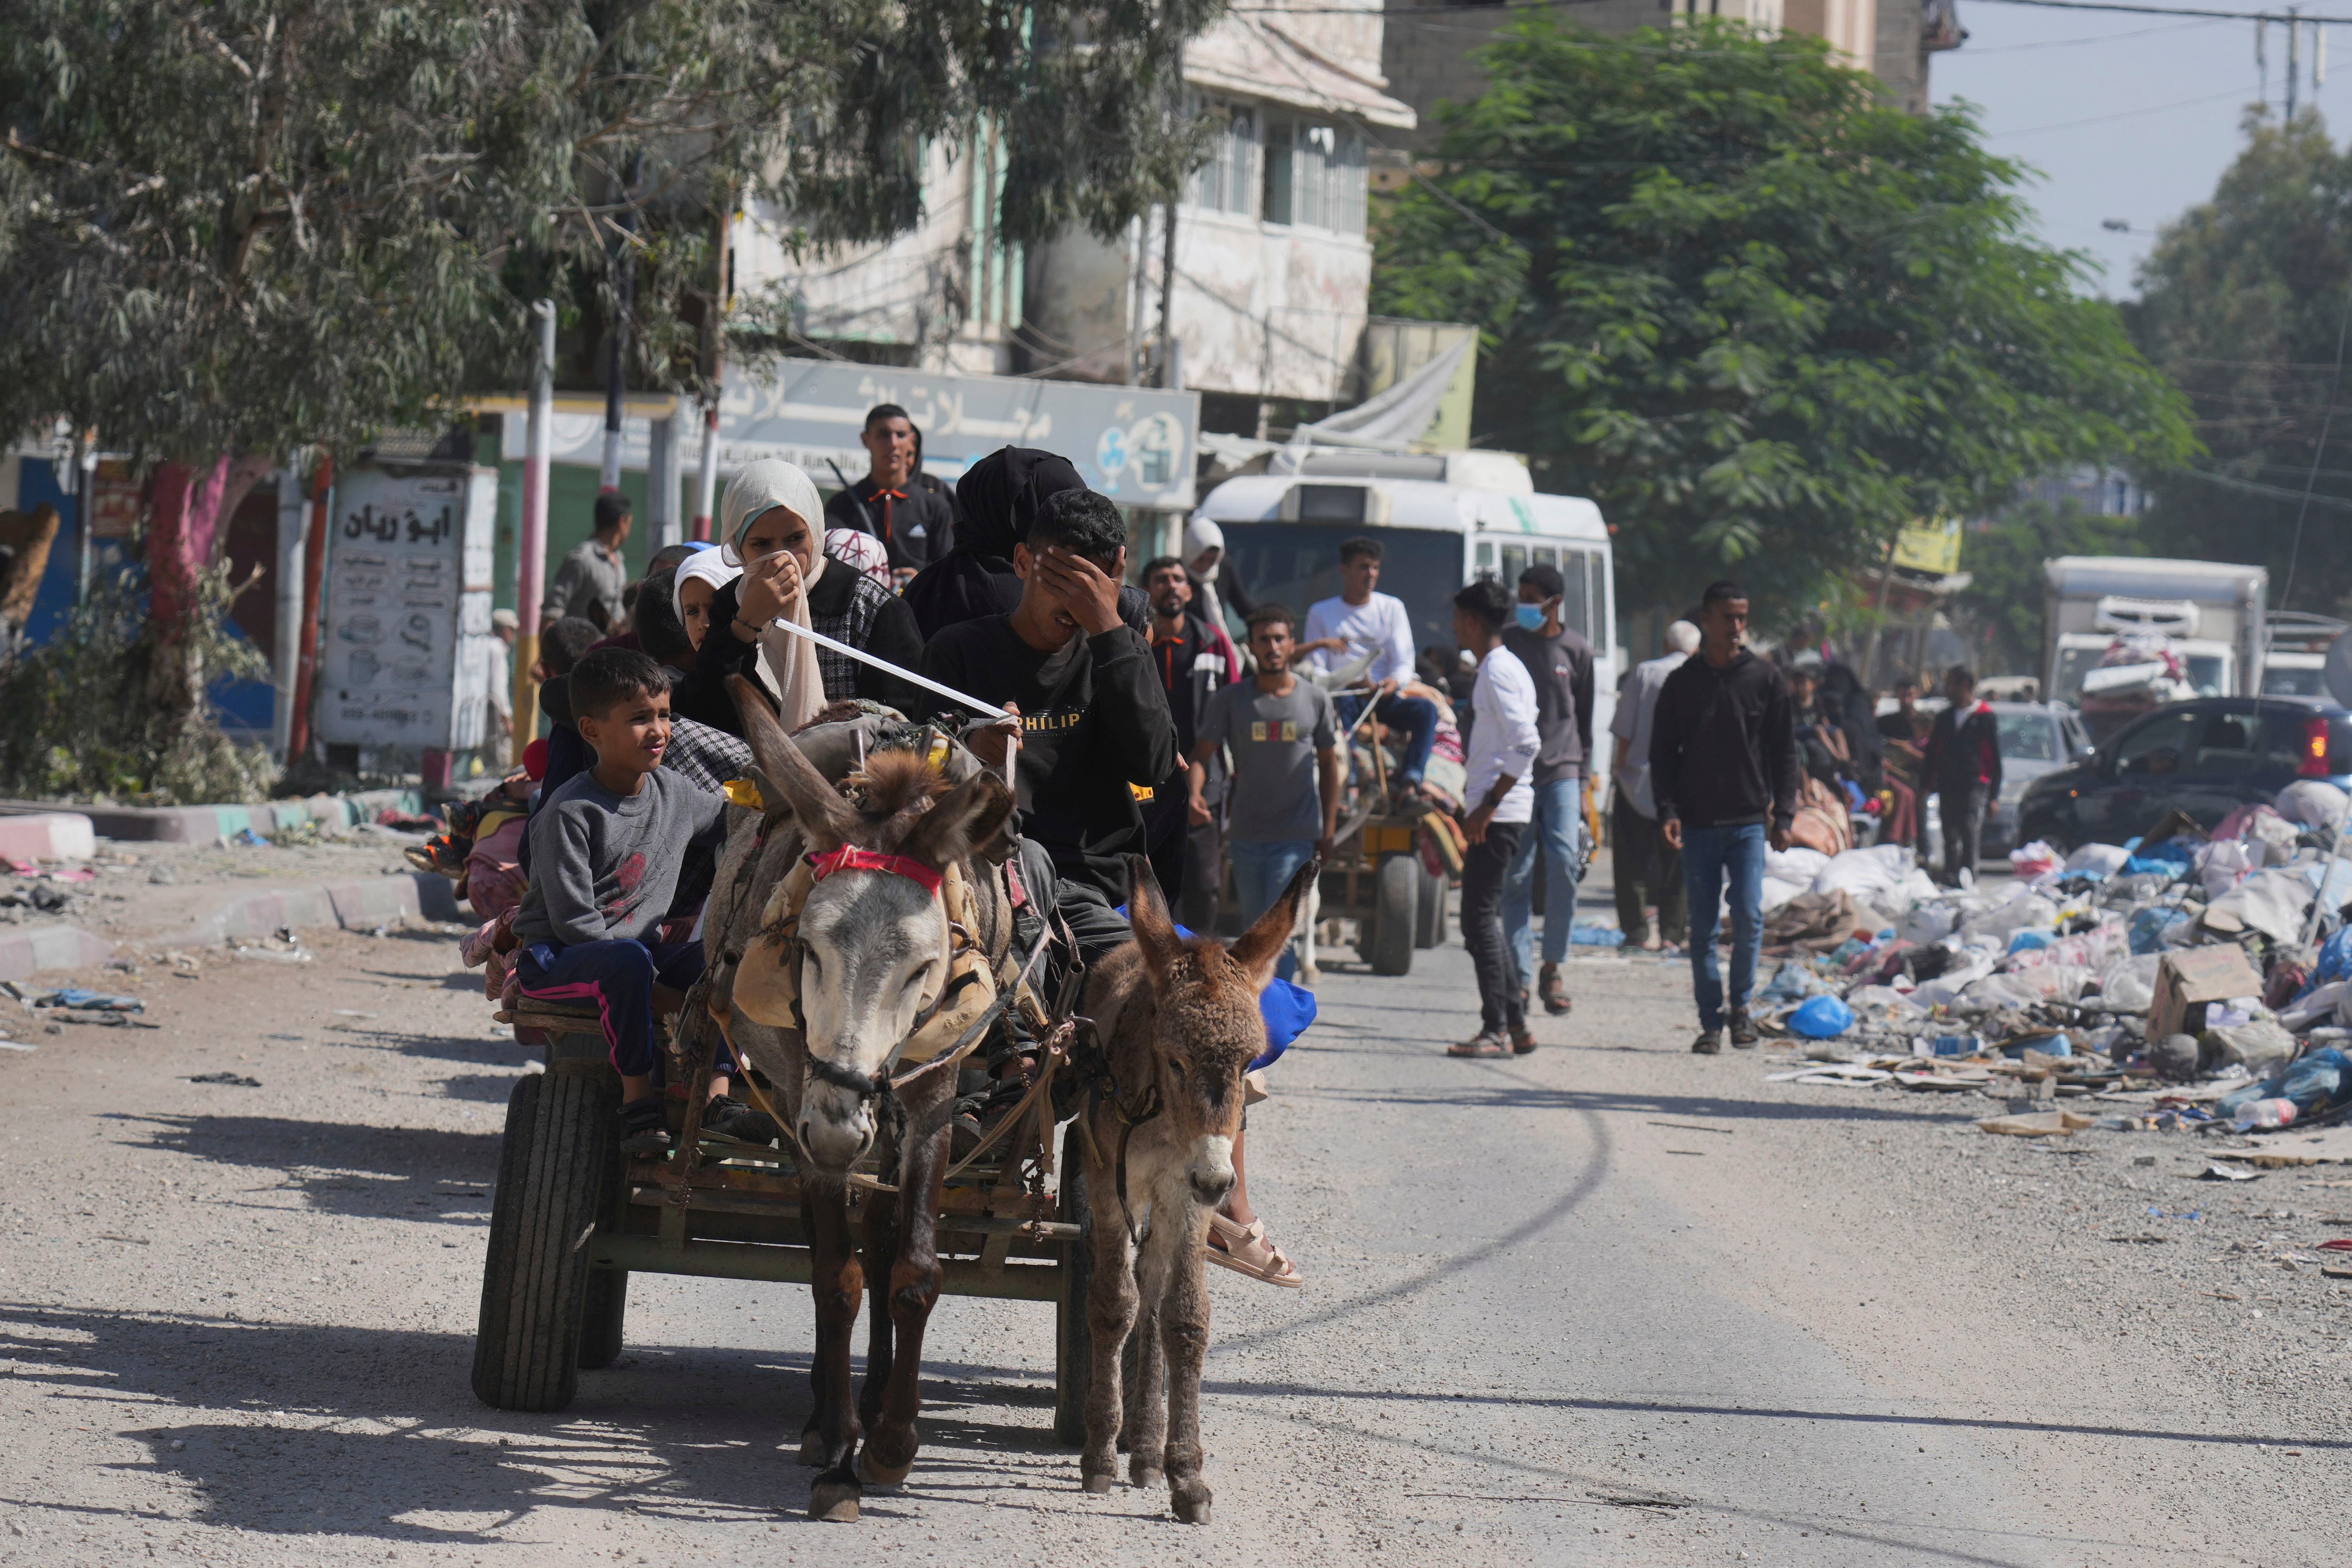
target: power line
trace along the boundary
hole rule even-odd
[[[1989,141],[2080,127],[2143,116],[2241,96],[2246,92],[2257,90],[2258,84],[2247,84],[2242,88],[2193,99],[2139,108],[2110,114],[2040,126],[1990,133]],[[2008,0],[1994,0],[1994,3],[2008,3]]]
[[[2326,413],[2297,515],[2290,557],[2279,602],[2281,610],[2285,609],[2292,590],[2305,520],[2330,431],[2336,395],[2340,387],[2347,329],[2352,329],[2352,290],[2347,290],[2344,310],[2339,319],[2339,333]]]

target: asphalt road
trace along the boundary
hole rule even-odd
[[[1574,1016],[1538,1024],[1544,1049],[1511,1063],[1455,1063],[1441,1051],[1472,1026],[1469,969],[1458,945],[1426,953],[1407,980],[1328,971],[1321,1022],[1281,1066],[1250,1127],[1254,1194],[1309,1284],[1284,1292],[1213,1269],[1215,1339],[1203,1405],[1215,1525],[1179,1526],[1159,1493],[1081,1494],[1075,1457],[1051,1439],[1052,1318],[1044,1306],[949,1300],[932,1321],[923,1455],[904,1490],[872,1493],[856,1527],[803,1522],[808,1476],[792,1454],[806,1409],[810,1308],[799,1289],[637,1277],[625,1357],[560,1415],[507,1415],[478,1405],[466,1381],[502,1103],[522,1066],[441,936],[327,934],[305,966],[204,955],[201,978],[91,976],[149,996],[156,1031],[14,1026],[37,1052],[0,1051],[0,1563],[819,1562],[1031,1563],[2286,1563],[2341,1562],[2347,1458],[2345,1289],[2307,1271],[2232,1287],[2189,1248],[2105,1245],[2152,1203],[2122,1138],[2068,1158],[1972,1129],[1984,1106],[1767,1083],[1757,1057],[1691,1058],[1685,971],[1620,955],[1577,961]],[[2352,1207],[2312,1181],[2262,1195]],[[2248,1236],[2276,1224],[2238,1200]],[[225,1070],[259,1087],[188,1081]]]

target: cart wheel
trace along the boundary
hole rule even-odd
[[[1375,909],[1370,952],[1365,955],[1374,974],[1402,975],[1410,972],[1417,926],[1423,872],[1418,858],[1409,854],[1391,855],[1380,866],[1375,890]]]
[[[601,1370],[611,1366],[623,1351],[628,1272],[621,1269],[593,1268],[588,1271],[577,1365],[583,1370]]]
[[[1418,902],[1415,946],[1422,949],[1431,949],[1442,945],[1445,940],[1449,881],[1444,876],[1431,876],[1423,865]]]
[[[1086,1405],[1090,1384],[1091,1339],[1087,1310],[1092,1270],[1092,1219],[1080,1158],[1080,1140],[1075,1122],[1064,1134],[1059,1170],[1059,1218],[1081,1226],[1079,1238],[1066,1245],[1056,1318],[1056,1373],[1055,1426],[1055,1438],[1069,1447],[1083,1447],[1086,1436]]]
[[[614,1086],[586,1076],[550,1071],[523,1078],[510,1097],[486,1259],[472,1384],[479,1399],[495,1408],[546,1412],[562,1409],[573,1399],[583,1353],[583,1329],[591,1273],[581,1244],[596,1221],[609,1167],[616,1163]],[[617,1338],[619,1291],[612,1291],[606,1316]]]

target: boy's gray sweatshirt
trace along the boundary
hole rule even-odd
[[[531,882],[512,926],[523,942],[550,942],[567,947],[602,940],[649,940],[670,911],[682,859],[689,846],[722,840],[726,831],[726,801],[666,769],[646,774],[636,795],[618,796],[585,771],[562,784],[534,816],[530,824]]]

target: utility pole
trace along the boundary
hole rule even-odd
[[[723,383],[723,335],[725,313],[731,296],[731,212],[734,193],[727,192],[718,219],[716,258],[717,279],[708,318],[709,388],[704,406],[704,428],[698,479],[698,504],[691,534],[696,541],[710,541],[717,498],[720,409]]]
[[[537,660],[542,600],[551,446],[552,388],[556,332],[555,309],[552,300],[541,300],[532,306],[540,348],[529,412],[528,442],[523,490],[523,511],[518,563],[517,605],[520,626],[514,657],[512,705],[514,753],[518,760],[536,732],[538,715],[537,689],[530,674]]]
[[[2298,81],[2301,33],[2298,8],[2291,5],[2288,9],[2287,34],[2287,61],[2284,119],[2291,123],[2295,115]]]
[[[633,311],[635,259],[632,243],[637,225],[633,194],[641,172],[642,154],[632,154],[624,196],[625,205],[610,251],[615,297],[615,313],[608,336],[607,394],[600,478],[600,493],[614,493],[620,489],[621,448],[625,386],[625,361],[628,333]]]

